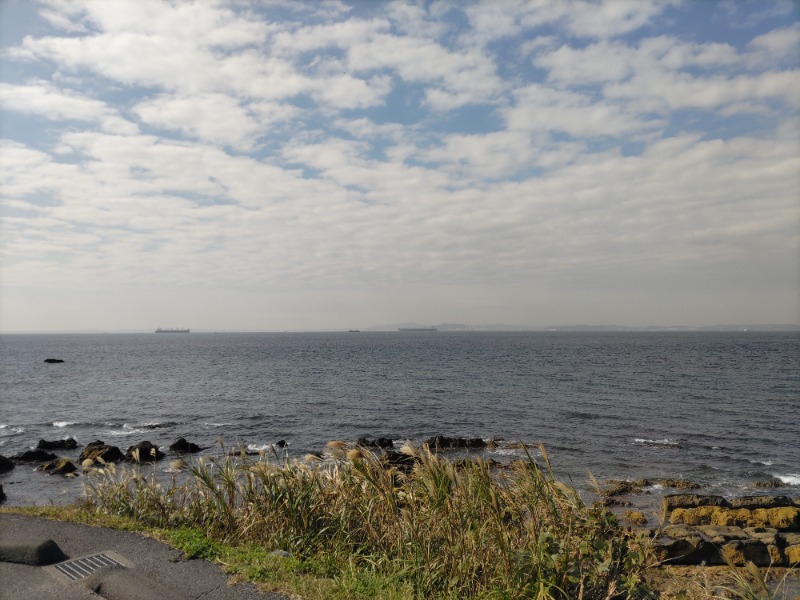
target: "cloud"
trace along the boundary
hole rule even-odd
[[[248,327],[334,326],[375,315],[392,322],[413,311],[421,321],[444,321],[451,306],[465,316],[531,323],[629,319],[696,323],[716,317],[723,304],[735,320],[794,320],[800,263],[798,119],[797,25],[707,35],[689,35],[688,20],[715,17],[679,4],[648,2],[561,2],[309,3],[147,2],[46,2],[39,32],[2,53],[13,69],[0,83],[0,105],[5,112],[30,115],[25,127],[10,127],[0,148],[3,314],[37,325],[28,308],[58,295],[87,323],[92,312],[73,299],[112,298],[141,308],[147,328],[157,313],[151,297],[212,299],[238,314],[203,300],[205,318]],[[726,301],[747,296],[734,311]]]
[[[45,80],[32,81],[25,85],[16,85],[0,83],[0,105],[5,109],[40,116],[50,120],[72,120],[98,123],[107,133],[132,134],[137,132],[137,126],[121,117],[117,111],[103,102],[70,90],[59,89]]]

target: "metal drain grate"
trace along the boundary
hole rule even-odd
[[[106,554],[97,554],[90,556],[81,558],[60,563],[52,566],[72,581],[84,578],[101,568],[111,566],[122,567],[126,566]]]

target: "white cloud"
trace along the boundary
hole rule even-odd
[[[64,119],[98,123],[105,131],[123,134],[133,134],[138,131],[136,125],[121,117],[117,111],[103,102],[70,90],[56,88],[47,81],[31,81],[25,85],[15,85],[0,83],[0,106],[6,109],[39,116],[52,120]]]
[[[259,129],[258,123],[239,102],[236,98],[223,94],[206,93],[187,96],[161,95],[140,103],[132,109],[147,124],[156,127],[180,132],[216,145],[228,146],[241,150],[247,150],[252,148],[256,137],[262,133]]]

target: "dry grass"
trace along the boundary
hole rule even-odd
[[[339,460],[276,465],[263,456],[254,461],[244,456],[212,462],[200,460],[193,467],[188,483],[164,485],[138,470],[102,469],[88,487],[84,504],[91,511],[128,517],[148,526],[200,531],[211,544],[289,551],[300,567],[322,577],[388,581],[408,591],[410,598],[579,598],[592,599],[649,597],[643,574],[648,560],[646,541],[620,528],[612,514],[597,506],[585,506],[577,492],[555,480],[546,459],[542,466],[530,457],[499,473],[480,459],[458,466],[424,449],[404,448],[415,462],[408,474],[384,463],[378,456],[363,448],[337,448]]]

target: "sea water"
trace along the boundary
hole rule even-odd
[[[754,483],[777,477],[784,486],[777,493],[797,494],[800,484],[800,334],[749,332],[441,332],[108,334],[86,335],[0,335],[0,454],[8,456],[36,446],[39,439],[76,438],[81,446],[98,439],[124,449],[145,439],[165,449],[180,436],[220,455],[220,444],[270,450],[280,439],[287,443],[278,456],[291,459],[324,449],[326,441],[382,436],[419,443],[434,435],[477,437],[544,444],[557,476],[586,491],[592,479],[683,478],[700,483],[705,491],[734,495],[753,492]],[[80,494],[84,477],[70,480],[33,471],[35,465],[21,464],[0,478],[11,504],[66,502]],[[525,451],[502,446],[476,454],[504,462],[523,456]],[[169,460],[152,467],[157,474],[167,470]],[[46,358],[64,359],[62,364],[44,364]],[[57,453],[75,459],[80,450]],[[528,450],[536,460],[543,460],[536,448]]]

